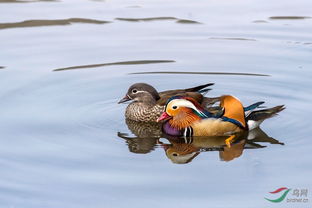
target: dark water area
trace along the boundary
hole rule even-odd
[[[0,1],[0,47],[0,207],[21,207],[25,208],[60,207],[72,208],[101,207],[238,207],[254,208],[263,207],[311,207],[312,180],[310,125],[311,110],[312,48],[312,2],[307,0],[291,1],[184,1],[143,0],[135,1],[91,1],[86,0],[68,1],[21,1]],[[234,143],[231,149],[224,145],[224,140],[216,138],[183,140],[162,137],[157,124],[138,124],[124,119],[125,105],[116,104],[125,94],[129,86],[137,82],[151,83],[158,91],[191,87],[211,82],[215,84],[206,96],[215,97],[224,94],[231,94],[237,97],[246,105],[265,100],[265,107],[271,107],[283,104],[287,108],[277,116],[267,120],[256,131],[245,134]],[[278,199],[283,192],[287,194],[282,202],[271,202],[265,199]],[[282,187],[288,188],[274,194],[270,193]],[[289,202],[293,199],[302,199],[302,202]],[[296,195],[298,189],[302,196]]]

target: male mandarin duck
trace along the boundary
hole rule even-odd
[[[195,100],[203,106],[207,105],[211,102],[215,102],[214,98],[207,98],[202,95],[211,90],[206,87],[212,86],[215,83],[210,83],[198,86],[192,88],[172,90],[165,91],[161,92],[157,92],[155,88],[148,84],[144,83],[138,83],[131,85],[125,97],[121,99],[118,103],[123,103],[129,101],[134,101],[128,105],[126,109],[125,114],[126,119],[137,121],[148,122],[156,122],[157,119],[164,111],[167,100],[173,96],[184,96],[189,97]]]
[[[229,95],[220,96],[220,106],[223,110],[219,113],[215,114],[211,113],[200,106],[197,101],[189,97],[176,96],[169,99],[166,104],[165,111],[157,120],[158,121],[166,120],[163,126],[163,131],[167,134],[175,136],[218,136],[233,135],[226,140],[226,144],[230,147],[230,143],[235,137],[233,134],[253,129],[257,127],[266,119],[272,117],[284,109],[284,105],[277,106],[272,108],[254,111],[247,114],[245,114],[246,109],[238,99]],[[258,104],[264,102],[259,102],[247,107],[247,110],[253,110],[254,107],[258,107]]]

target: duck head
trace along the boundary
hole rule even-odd
[[[135,83],[129,87],[128,91],[124,98],[121,99],[118,103],[118,104],[126,102],[132,100],[136,102],[149,102],[156,103],[156,101],[160,99],[160,97],[156,89],[150,85],[145,83]]]
[[[193,122],[209,117],[208,112],[207,112],[193,99],[188,97],[174,96],[168,100],[166,105],[165,110],[157,120],[157,122],[162,121],[168,121],[171,127],[180,130],[184,129],[190,126]]]

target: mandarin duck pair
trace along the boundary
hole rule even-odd
[[[127,107],[125,113],[126,118],[134,121],[143,122],[156,122],[157,120],[164,111],[168,99],[174,96],[181,96],[188,97],[192,98],[204,106],[209,104],[214,99],[204,97],[203,94],[209,91],[208,87],[214,84],[210,83],[191,88],[185,89],[170,90],[161,92],[157,92],[155,88],[150,85],[143,83],[136,83],[129,87],[127,94],[117,103],[124,103],[128,101],[133,101]]]
[[[273,117],[279,112],[285,109],[283,105],[281,105],[271,108],[259,110],[254,110],[265,102],[258,102],[244,108],[242,104],[236,97],[227,94],[217,98],[210,98],[204,97],[204,94],[209,91],[208,87],[214,84],[210,83],[191,88],[165,91],[158,93],[154,87],[144,83],[136,83],[130,87],[126,95],[119,103],[123,103],[127,101],[133,101],[127,106],[125,114],[126,118],[134,121],[151,122],[163,122],[163,130],[165,134],[179,137],[182,136],[231,136],[225,141],[229,147],[231,142],[235,139],[235,134],[242,132],[251,130],[259,126],[265,119]],[[219,106],[213,107],[211,105],[219,101]]]

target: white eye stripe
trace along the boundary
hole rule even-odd
[[[193,103],[187,100],[183,99],[176,99],[171,101],[167,104],[169,105],[171,102],[173,106],[184,107],[190,108],[194,110],[201,115],[206,117],[206,116],[203,112],[199,111]]]
[[[138,93],[146,93],[146,91],[142,91],[136,90],[135,94]]]
[[[181,99],[176,99],[171,101],[167,104],[169,105],[171,103],[175,103],[171,105],[174,105],[172,106],[185,107],[191,108],[195,110],[196,110],[196,108],[194,104],[187,100]]]

